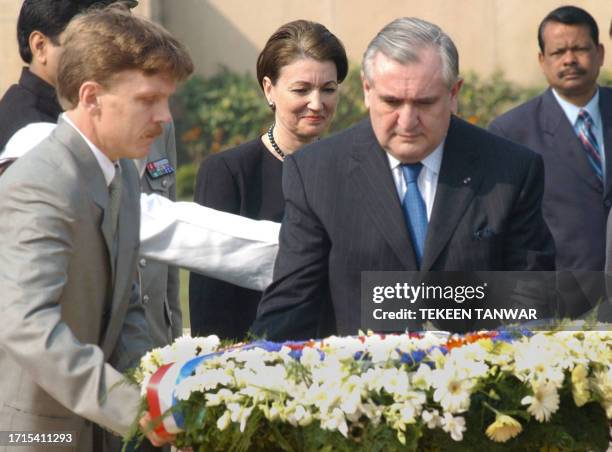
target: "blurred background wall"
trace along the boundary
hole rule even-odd
[[[194,56],[197,73],[207,76],[217,72],[220,66],[225,66],[234,71],[254,73],[256,58],[269,35],[280,25],[291,20],[302,18],[318,21],[324,24],[345,43],[351,61],[358,63],[367,43],[383,25],[399,16],[417,16],[436,23],[449,33],[459,48],[462,71],[472,70],[483,76],[487,76],[500,69],[508,80],[524,85],[531,85],[543,82],[537,62],[537,25],[550,10],[569,2],[554,0],[434,0],[427,2],[412,0],[191,0],[141,0],[136,11],[161,23],[187,44]],[[15,27],[21,0],[0,0],[0,54],[2,58],[2,69],[0,73],[0,94],[18,77],[21,65],[16,46]],[[612,44],[608,38],[612,9],[612,0],[576,0],[571,3],[584,8],[594,16],[601,28],[600,39],[611,50]],[[605,66],[612,69],[612,55],[608,55]]]

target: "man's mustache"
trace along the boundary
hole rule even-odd
[[[568,68],[560,71],[559,72],[557,77],[562,78],[569,74],[584,75],[588,72],[584,68],[577,66],[572,66]]]
[[[154,138],[160,136],[163,132],[163,127],[160,125],[159,125],[145,133],[145,137],[150,138]]]

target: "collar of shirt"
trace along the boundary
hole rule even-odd
[[[116,168],[115,163],[113,162],[98,148],[82,133],[70,119],[66,113],[62,113],[61,118],[75,129],[81,136],[85,141],[91,150],[99,165],[103,173],[107,186],[109,186],[114,177]]]
[[[443,140],[428,156],[421,161],[423,165],[423,169],[419,175],[417,183],[426,205],[428,219],[430,218],[437,187],[438,178],[442,161],[445,140]],[[401,162],[388,153],[386,153],[400,201],[404,198],[406,191],[406,183],[400,166]]]
[[[601,130],[602,123],[599,105],[599,91],[597,88],[596,92],[589,102],[583,107],[579,107],[571,103],[560,97],[558,93],[553,88],[552,91],[557,101],[571,124],[576,127],[578,116],[581,109],[585,109],[589,114],[593,121],[593,125],[596,130]]]

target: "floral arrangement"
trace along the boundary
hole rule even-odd
[[[354,451],[472,451],[477,449],[524,451],[555,450],[604,451],[608,448],[612,413],[612,331],[572,331],[539,333],[505,330],[459,336],[431,332],[394,335],[366,334],[354,337],[330,337],[317,341],[276,343],[263,341],[221,348],[217,337],[198,338],[182,337],[170,346],[146,354],[135,376],[146,400],[142,407],[159,416],[157,433],[177,433],[176,446],[201,451]]]

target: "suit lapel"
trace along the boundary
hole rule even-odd
[[[542,108],[543,124],[542,122],[543,133],[550,136],[551,144],[550,148],[553,150],[554,154],[573,170],[580,178],[584,180],[594,189],[601,192],[603,188],[588,160],[585,152],[574,130],[573,126],[568,120],[563,110],[554,96],[550,88],[543,94]]]
[[[461,136],[462,125],[459,119],[452,117],[451,122],[444,146],[444,152],[438,180],[435,198],[429,223],[421,269],[425,271],[430,270],[443,249],[447,244],[469,204],[473,198],[483,176],[478,156],[477,149],[473,149],[467,139]]]
[[[77,131],[69,124],[60,117],[57,128],[54,133],[57,139],[65,145],[75,157],[80,161],[85,180],[89,181],[88,185],[92,199],[101,212],[101,222],[100,227],[108,251],[112,278],[113,281],[115,277],[115,254],[113,244],[112,228],[109,207],[109,196],[108,187],[102,171],[98,163],[89,146]]]
[[[352,145],[352,152],[349,164],[349,184],[359,195],[363,201],[360,205],[392,249],[406,270],[417,270],[416,260],[401,207],[399,199],[386,154],[380,147],[373,132],[369,119],[362,122],[357,128]]]
[[[100,229],[108,250],[109,260],[108,264],[112,271],[110,292],[111,312],[110,320],[105,332],[102,347],[107,357],[114,348],[125,317],[125,313],[130,297],[130,292],[135,274],[135,261],[138,250],[139,218],[139,191],[133,162],[126,160],[121,160],[123,183],[122,197],[119,218],[117,244],[119,255],[115,259],[112,230],[110,222],[109,195],[105,179],[101,169],[90,148],[77,131],[70,125],[60,119],[54,134],[70,151],[80,162],[79,169],[83,171],[85,180],[89,181],[88,187],[95,206],[102,211]]]

